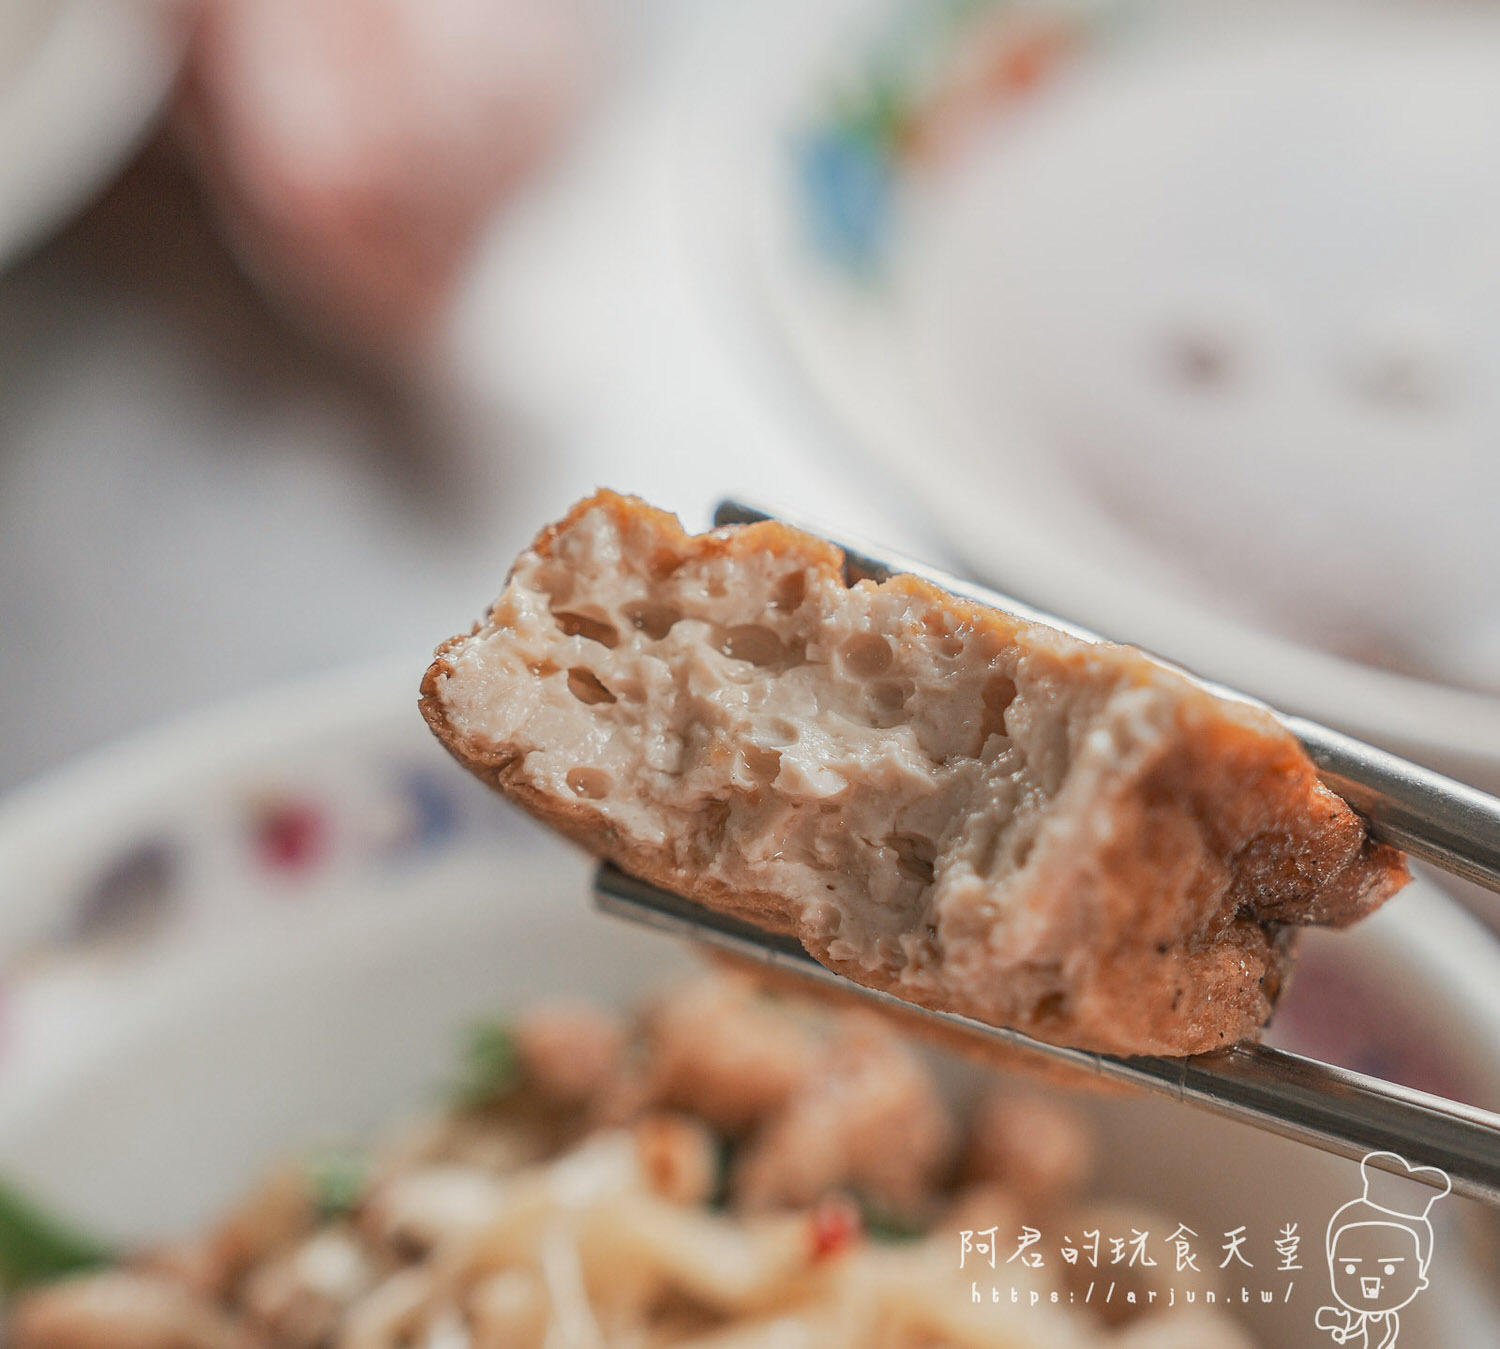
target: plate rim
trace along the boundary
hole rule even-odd
[[[799,235],[786,154],[788,114],[807,106],[808,89],[789,87],[785,79],[749,109],[718,99],[718,137],[701,134],[686,161],[687,174],[727,136],[745,151],[739,172],[693,175],[719,186],[684,208],[704,258],[722,257],[726,249],[707,247],[715,231],[733,236],[736,278],[760,331],[840,438],[863,450],[937,522],[958,523],[949,540],[977,572],[1038,605],[1087,623],[1104,594],[1112,611],[1124,615],[1122,638],[1149,646],[1171,660],[1228,684],[1245,686],[1278,708],[1314,718],[1461,776],[1500,786],[1500,697],[1369,666],[1257,628],[1189,597],[1144,591],[1125,582],[1104,563],[1081,563],[1064,549],[1052,549],[1042,561],[1025,549],[1046,542],[1046,530],[1034,529],[1017,548],[970,495],[935,490],[939,476],[913,448],[960,432],[934,404],[894,395],[852,343],[835,338],[836,310],[870,300],[817,266]],[[862,321],[859,337],[884,345],[887,367],[900,343],[871,323]],[[872,13],[872,6],[844,5],[844,19]],[[873,407],[871,389],[886,394]]]

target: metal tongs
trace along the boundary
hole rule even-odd
[[[1395,1153],[1413,1166],[1437,1168],[1449,1176],[1454,1191],[1500,1207],[1500,1115],[1257,1043],[1187,1058],[1115,1057],[1047,1044],[1015,1031],[915,1006],[836,974],[815,961],[795,940],[728,917],[640,881],[605,862],[595,875],[595,902],[601,910],[900,1010],[950,1032],[1069,1065],[1105,1080],[1131,1084],[1343,1157],[1401,1172]],[[1373,836],[1458,877],[1500,893],[1500,800],[1309,720],[1271,711],[1305,748],[1326,784],[1364,817]],[[883,580],[900,573],[913,574],[957,595],[1067,632],[1088,642],[1105,639],[1011,597],[898,555],[839,539],[829,539],[844,552],[847,580]],[[714,522],[720,526],[781,519],[729,499],[718,506]],[[1240,693],[1191,675],[1218,695],[1264,706]]]

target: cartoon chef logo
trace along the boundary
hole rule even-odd
[[[1397,1344],[1400,1326],[1399,1313],[1429,1284],[1427,1273],[1433,1252],[1434,1232],[1428,1215],[1432,1206],[1452,1189],[1449,1176],[1434,1167],[1413,1167],[1395,1153],[1375,1152],[1361,1161],[1362,1195],[1339,1208],[1330,1219],[1325,1244],[1335,1305],[1318,1308],[1315,1325],[1330,1333],[1334,1343],[1369,1349],[1390,1349]]]

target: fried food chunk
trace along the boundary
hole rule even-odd
[[[1345,925],[1375,908],[1408,878],[1400,854],[1371,840],[1353,810],[1321,784],[1301,746],[1264,709],[1218,696],[1135,648],[1086,641],[950,595],[911,575],[848,585],[838,549],[775,521],[688,536],[674,518],[633,499],[600,492],[545,531],[520,559],[486,620],[440,647],[422,685],[421,710],[459,761],[542,819],[646,880],[800,940],[816,958],[857,982],[1059,1043],[1114,1053],[1190,1055],[1252,1036],[1267,1018],[1290,961],[1290,933],[1301,924]]]

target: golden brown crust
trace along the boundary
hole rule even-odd
[[[1028,1000],[1026,970],[992,1008],[950,1006],[942,996],[916,992],[890,968],[868,969],[801,930],[799,897],[733,887],[692,864],[687,850],[631,839],[590,801],[563,798],[526,781],[516,746],[484,741],[455,727],[443,697],[454,653],[470,640],[466,634],[441,645],[421,685],[421,711],[438,739],[472,773],[560,832],[637,877],[803,941],[817,959],[850,977],[926,1005],[999,1020],[1044,1039],[1112,1052],[1191,1053],[1213,1049],[1258,1032],[1290,968],[1292,925],[1345,925],[1373,909],[1408,879],[1401,854],[1370,839],[1355,812],[1319,782],[1314,767],[1292,737],[1261,709],[1220,699],[1129,648],[1087,644],[949,595],[917,577],[901,576],[883,585],[920,598],[971,632],[991,631],[1010,641],[1020,632],[1032,659],[1060,682],[1107,664],[1112,688],[1166,690],[1175,708],[1177,732],[1137,767],[1092,784],[1113,825],[1104,836],[1050,860],[1046,892],[1072,908],[1080,927],[1076,951],[1035,971],[1035,996]],[[674,517],[631,498],[601,491],[541,533],[532,550],[550,558],[559,538],[591,511],[608,513],[634,555],[650,557],[650,571],[663,576],[704,558],[782,555],[830,576],[843,576],[839,550],[776,521],[689,536]],[[504,627],[503,599],[487,622]]]

